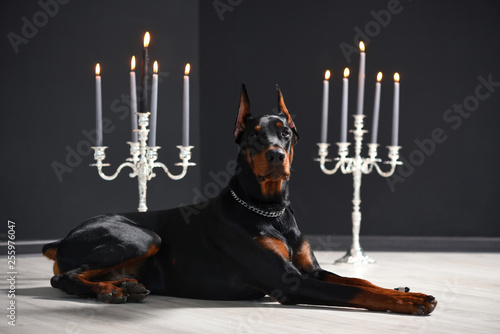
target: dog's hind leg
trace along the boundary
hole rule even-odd
[[[160,247],[161,241],[158,235],[150,230],[138,226],[121,216],[101,216],[84,223],[76,228],[64,239],[58,243],[44,249],[44,255],[49,248],[51,254],[55,253],[55,259],[59,272],[51,280],[51,285],[70,294],[85,296],[95,296],[98,300],[108,303],[122,303],[128,301],[140,301],[146,297],[149,292],[136,278],[140,267],[152,256],[157,253]]]
[[[149,252],[137,257],[111,267],[101,268],[92,268],[87,265],[83,265],[79,268],[57,275],[53,276],[51,280],[51,285],[68,293],[83,296],[94,296],[99,300],[106,303],[121,303],[129,301],[139,302],[145,298],[149,293],[145,286],[138,282],[135,276],[137,270],[147,258],[159,250],[155,247],[151,247]]]

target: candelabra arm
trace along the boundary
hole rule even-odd
[[[348,147],[351,143],[336,143],[339,149],[338,153],[339,157],[335,159],[338,160],[333,169],[328,169],[326,166],[326,162],[331,162],[331,159],[327,159],[328,153],[328,147],[331,145],[327,143],[316,143],[320,147],[318,152],[319,158],[315,159],[315,161],[319,161],[321,170],[327,175],[331,175],[335,174],[340,167],[343,173],[346,173],[347,166],[350,161],[347,157],[348,153]]]
[[[136,172],[135,167],[132,163],[126,162],[120,165],[117,170],[114,174],[109,176],[104,174],[104,173],[102,170],[102,166],[99,166],[97,163],[98,172],[99,176],[105,180],[110,181],[115,179],[119,174],[123,168],[128,167],[132,168],[133,171]]]
[[[177,166],[182,166],[182,170],[181,173],[176,175],[171,173],[166,165],[160,162],[153,162],[152,165],[153,168],[157,167],[162,168],[167,175],[173,180],[179,180],[183,178],[187,174],[187,170],[189,166],[195,166],[196,164],[188,161],[191,159],[191,150],[195,146],[176,146],[179,148],[180,152],[179,156],[182,162],[174,164]]]
[[[171,173],[166,165],[160,162],[155,162],[153,165],[153,167],[158,167],[162,168],[167,175],[173,180],[179,180],[183,178],[187,173],[187,169],[189,165],[183,165],[183,168],[180,174],[176,175],[175,175]]]
[[[106,146],[100,146],[91,148],[94,150],[94,158],[97,163],[89,165],[97,167],[99,176],[104,180],[111,181],[115,179],[120,173],[123,168],[128,167],[132,168],[133,172],[136,173],[136,167],[133,163],[127,162],[121,164],[118,168],[114,174],[108,176],[102,171],[102,167],[109,166],[111,165],[107,163],[102,163],[105,158],[105,152]]]
[[[390,170],[385,172],[381,170],[380,166],[377,162],[373,162],[373,164],[379,175],[383,177],[389,177],[393,175],[395,171],[397,166],[403,164],[399,159],[399,151],[401,148],[401,146],[387,146],[387,147],[389,151],[388,153],[389,161],[385,161],[384,164],[388,164],[391,166]]]
[[[128,175],[132,178],[137,177],[138,181],[139,201],[138,212],[145,212],[148,210],[146,201],[147,193],[147,182],[157,175],[152,171],[156,167],[162,168],[169,177],[174,180],[181,180],[187,173],[188,166],[195,166],[196,164],[189,161],[191,158],[191,150],[195,146],[177,146],[180,151],[180,155],[181,162],[176,164],[176,166],[182,166],[182,170],[180,174],[176,175],[172,174],[164,164],[156,161],[158,158],[158,152],[159,146],[148,146],[148,135],[150,130],[147,128],[149,124],[149,112],[144,113],[137,113],[139,129],[132,130],[138,133],[138,141],[132,142],[127,142],[130,146],[130,155],[125,162],[121,164],[113,175],[107,175],[101,170],[105,166],[111,166],[107,163],[103,163],[106,157],[105,151],[107,146],[93,146],[95,163],[90,165],[97,167],[98,173],[101,178],[108,181],[114,180],[120,173],[123,168],[130,167],[133,171]]]
[[[395,171],[396,167],[396,165],[391,165],[391,167],[389,171],[385,172],[381,170],[380,166],[376,163],[374,163],[374,166],[380,176],[381,175],[383,177],[388,177],[392,176]]]

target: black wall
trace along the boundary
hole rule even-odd
[[[457,236],[500,236],[500,227],[497,223],[499,196],[498,158],[500,85],[478,88],[482,80],[500,82],[499,8],[495,1],[295,1],[234,0],[200,1],[59,1],[58,12],[44,20],[42,4],[55,1],[4,1],[0,4],[2,102],[1,143],[2,215],[16,222],[18,240],[49,239],[64,236],[76,223],[98,213],[132,211],[137,208],[137,181],[123,172],[114,182],[103,181],[97,174],[83,132],[94,129],[94,64],[102,64],[104,117],[108,117],[116,128],[104,137],[111,173],[128,154],[130,121],[122,94],[127,94],[130,55],[140,55],[143,32],[148,30],[152,33],[151,58],[159,60],[163,79],[160,85],[158,143],[162,148],[158,159],[170,166],[179,160],[177,146],[181,140],[182,73],[186,61],[192,64],[191,86],[192,96],[191,142],[196,146],[193,159],[197,164],[182,181],[172,181],[161,172],[148,185],[148,205],[151,210],[171,207],[213,196],[220,188],[229,162],[237,155],[232,135],[241,81],[246,83],[255,114],[272,113],[276,103],[274,84],[279,83],[301,135],[296,151],[291,185],[293,205],[304,233],[349,235],[353,177],[349,175],[325,176],[315,161],[319,136],[323,71],[332,69],[329,138],[333,144],[339,137],[341,73],[347,65],[351,70],[349,111],[354,112],[359,55],[345,56],[339,45],[354,47],[357,31],[368,34],[365,101],[368,129],[370,125],[375,76],[378,71],[384,72],[379,138],[381,143],[380,156],[385,157],[390,138],[393,72],[401,73],[400,143],[405,166],[399,169],[391,187],[387,180],[373,174],[362,177],[362,235]],[[37,20],[38,32],[19,45],[17,54],[8,37],[10,32],[22,36],[25,23]],[[58,177],[53,169],[54,161],[72,169]],[[448,109],[465,104],[470,111],[463,117]],[[80,151],[77,158],[66,162],[68,150]],[[439,138],[432,138],[436,129],[442,129]],[[389,6],[393,14],[384,16]]]
[[[130,168],[123,170],[116,180],[109,182],[99,178],[95,167],[88,166],[94,162],[88,139],[83,132],[95,129],[95,90],[94,65],[99,61],[102,70],[103,116],[111,121],[114,130],[104,135],[104,145],[108,145],[107,158],[112,165],[103,170],[109,175],[130,155],[127,143],[130,138],[131,128],[128,107],[130,59],[134,53],[140,63],[144,32],[151,32],[150,61],[158,60],[160,68],[157,144],[163,148],[159,151],[159,159],[177,173],[179,169],[173,164],[180,161],[177,146],[181,144],[182,91],[184,67],[187,62],[191,62],[191,141],[195,146],[193,161],[200,162],[199,112],[198,1],[55,1],[42,0],[42,3],[59,3],[58,12],[39,28],[36,35],[19,45],[17,54],[7,36],[11,32],[23,36],[24,17],[32,23],[35,17],[43,24],[43,9],[37,1],[8,1],[1,2],[1,37],[2,118],[1,127],[2,158],[1,173],[3,194],[0,202],[4,221],[10,219],[16,222],[17,240],[50,239],[64,236],[77,223],[99,213],[135,211],[138,204],[137,179],[129,179]],[[200,183],[200,166],[190,169],[186,178],[181,181],[171,181],[160,168],[155,179],[148,183],[148,205],[150,210],[174,206],[193,200],[189,190]],[[72,170],[57,174],[52,167],[55,161]],[[68,151],[76,152],[68,161]],[[140,69],[136,73],[140,80]]]
[[[499,130],[500,74],[499,56],[500,6],[494,1],[259,1],[220,1],[233,6],[216,9],[211,1],[201,1],[200,39],[202,122],[202,184],[208,184],[212,179],[207,172],[224,170],[226,161],[235,157],[235,150],[231,149],[232,133],[241,81],[246,83],[254,113],[271,113],[276,106],[274,84],[279,83],[302,138],[295,150],[294,172],[291,181],[293,205],[303,232],[314,234],[350,234],[350,220],[352,193],[352,175],[324,176],[315,160],[319,138],[322,91],[322,78],[326,69],[334,70],[331,82],[329,142],[339,141],[341,78],[344,67],[350,66],[350,113],[355,111],[359,56],[354,54],[347,60],[341,49],[342,42],[356,47],[354,40],[359,30],[368,34],[365,104],[368,128],[370,130],[376,72],[384,72],[379,135],[381,157],[386,157],[385,145],[390,144],[393,81],[392,76],[397,70],[401,75],[401,102],[400,141],[402,158],[408,163],[397,172],[391,189],[386,179],[376,175],[363,176],[361,193],[363,218],[361,230],[362,235],[453,236],[500,236],[500,226],[497,222],[499,206],[498,146],[500,142]],[[489,96],[477,99],[478,76],[497,83],[492,92],[480,87],[479,93]],[[470,110],[464,118],[447,110],[465,102]],[[433,132],[437,130],[439,143],[430,144]],[[427,148],[421,148],[416,142],[424,142]],[[392,10],[389,21],[387,14],[388,8]]]

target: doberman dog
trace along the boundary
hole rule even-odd
[[[308,242],[298,228],[290,202],[288,186],[295,145],[299,137],[296,127],[285,105],[281,91],[277,85],[279,111],[276,115],[252,116],[246,89],[243,84],[234,134],[239,150],[235,174],[218,196],[200,204],[159,211],[97,216],[80,224],[65,239],[43,246],[44,255],[55,261],[51,285],[70,294],[95,297],[102,302],[110,303],[135,302],[143,300],[149,293],[189,298],[220,300],[257,300],[267,295],[282,304],[306,304],[363,308],[371,310],[423,315],[431,313],[437,304],[435,298],[427,294],[405,292],[382,288],[362,279],[342,277],[320,268]]]

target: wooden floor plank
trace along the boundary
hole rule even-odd
[[[341,252],[315,252],[323,267],[340,275],[360,277],[385,287],[409,286],[412,291],[433,294],[439,301],[438,307],[431,316],[419,317],[352,309],[310,306],[282,306],[267,298],[261,301],[207,301],[158,296],[150,296],[140,304],[107,305],[101,304],[91,299],[82,299],[68,295],[50,287],[51,262],[40,256],[19,256],[17,260],[16,295],[16,329],[7,324],[8,290],[6,267],[0,275],[1,303],[0,332],[5,333],[149,333],[330,333],[500,333],[500,253],[410,253],[376,252],[367,254],[377,260],[376,264],[363,266],[333,265],[334,260],[342,256]]]

